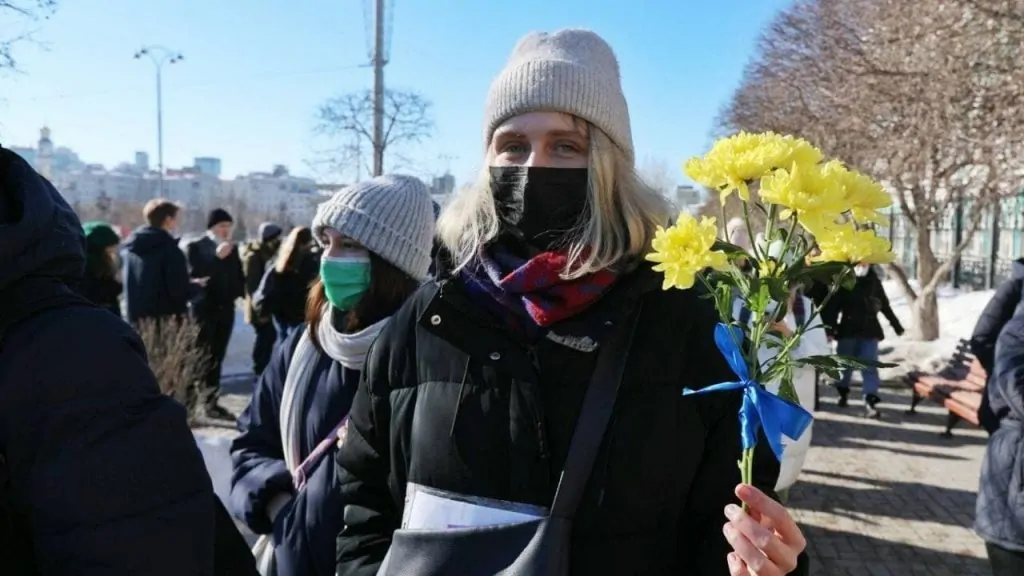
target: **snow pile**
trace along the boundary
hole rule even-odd
[[[255,336],[253,328],[245,323],[243,308],[238,307],[235,313],[235,322],[222,370],[222,376],[233,376],[252,373],[252,349]]]
[[[895,335],[885,319],[879,314],[879,319],[887,337],[880,345],[881,361],[899,364],[894,368],[882,369],[881,374],[883,380],[897,379],[908,372],[918,370],[929,372],[937,371],[947,362],[954,351],[959,340],[970,337],[977,319],[993,294],[993,290],[965,292],[944,285],[938,291],[940,338],[932,343],[909,340],[909,330],[912,326],[911,304],[896,281],[885,281],[884,286],[894,312],[908,331],[902,338]]]

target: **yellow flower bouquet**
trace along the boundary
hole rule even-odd
[[[879,211],[891,205],[892,199],[880,184],[834,160],[826,160],[821,151],[803,139],[768,132],[760,134],[740,133],[717,141],[706,155],[688,160],[684,172],[695,181],[719,192],[722,205],[733,192],[740,196],[750,250],[719,238],[716,219],[683,213],[671,227],[658,229],[648,260],[656,263],[655,270],[664,273],[663,289],[689,289],[700,281],[714,300],[721,320],[713,337],[738,379],[697,390],[683,390],[684,395],[739,389],[744,395],[739,415],[743,451],[740,466],[743,483],[750,483],[753,475],[753,451],[761,431],[781,461],[783,435],[797,439],[813,419],[799,404],[793,381],[793,368],[810,365],[836,378],[843,369],[883,365],[836,355],[793,359],[790,354],[822,309],[841,287],[854,282],[853,265],[887,263],[894,259],[889,241],[876,235],[870,224],[886,222]],[[779,334],[775,327],[785,318],[791,289],[816,283],[828,294],[791,335]],[[750,222],[756,210],[765,220],[765,232],[755,236]],[[749,322],[741,322],[733,316],[737,305],[749,312]],[[773,359],[762,363],[757,352],[765,348],[776,350]],[[761,383],[779,381],[779,396],[767,392]],[[756,184],[758,200],[752,199],[751,186]]]

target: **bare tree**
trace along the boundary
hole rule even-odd
[[[914,288],[898,265],[892,268],[913,304],[914,337],[931,341],[939,336],[937,291],[978,229],[985,213],[1023,184],[1021,168],[1024,163],[1024,74],[1018,65],[1024,43],[1024,17],[1007,2],[991,0],[801,0],[777,17],[762,35],[757,56],[746,71],[744,81],[721,116],[722,129],[773,130],[804,136],[831,154],[883,181],[891,190],[900,213],[916,234],[918,288]],[[943,262],[931,246],[934,228],[957,206],[966,208],[962,239]]]
[[[2,29],[9,30],[16,27],[10,25],[11,22],[19,21],[29,26],[25,31],[9,36],[0,36],[0,70],[18,70],[14,51],[15,45],[24,41],[31,40],[32,36],[31,24],[49,17],[57,9],[57,0],[0,0],[0,20],[3,24]]]
[[[317,116],[317,133],[339,140],[339,145],[333,152],[332,164],[345,173],[355,165],[358,174],[366,160],[363,153],[369,151],[372,159],[380,159],[372,164],[378,166],[383,173],[385,155],[393,160],[400,157],[398,146],[419,143],[432,134],[434,129],[431,101],[416,92],[389,90],[384,93],[384,126],[382,142],[373,142],[373,93],[369,90],[347,94],[330,99],[319,108]]]
[[[644,181],[668,198],[673,201],[675,200],[674,194],[676,189],[679,171],[678,168],[674,169],[669,163],[662,158],[648,157],[641,163],[638,170],[639,174]]]

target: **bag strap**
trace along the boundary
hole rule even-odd
[[[293,478],[293,485],[296,491],[301,490],[305,485],[311,472],[314,471],[326,454],[337,444],[339,444],[339,433],[348,420],[347,414],[338,425],[331,430],[330,434],[319,443],[307,456],[292,474]]]
[[[599,349],[595,368],[586,392],[551,509],[551,516],[566,518],[572,518],[577,510],[613,412],[616,398],[624,373],[629,351],[633,340],[642,305],[638,302],[632,309],[621,325]]]

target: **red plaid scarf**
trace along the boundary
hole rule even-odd
[[[586,309],[599,299],[614,284],[618,274],[608,270],[603,270],[572,280],[565,280],[559,275],[565,270],[568,259],[566,252],[543,252],[529,259],[518,257],[498,243],[480,253],[477,259],[464,269],[462,276],[471,293],[475,295],[486,295],[517,316],[529,318],[536,326],[546,327],[573,316]]]

